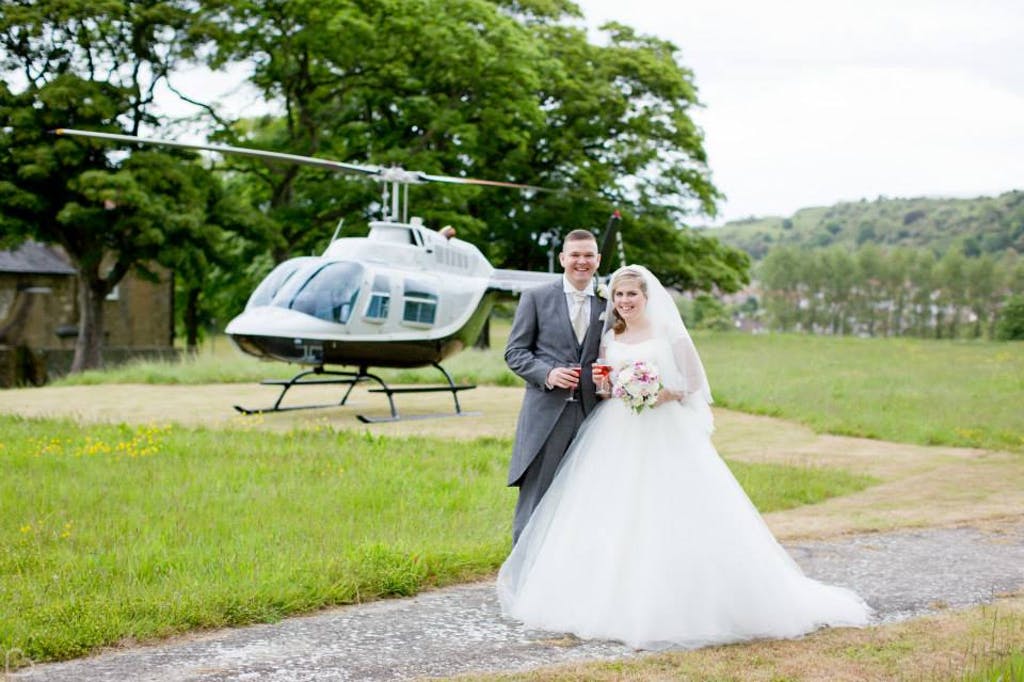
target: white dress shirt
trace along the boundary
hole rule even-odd
[[[570,320],[572,320],[576,311],[576,305],[575,293],[586,293],[586,297],[583,306],[583,311],[584,319],[590,320],[591,306],[594,293],[593,286],[590,284],[581,292],[563,275],[563,290],[566,297]]]

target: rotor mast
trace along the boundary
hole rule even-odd
[[[382,218],[386,221],[399,221],[403,223],[408,223],[408,204],[409,186],[412,182],[403,180],[383,179],[382,184]]]

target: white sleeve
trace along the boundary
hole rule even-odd
[[[675,338],[671,344],[674,362],[681,378],[682,385],[678,388],[685,393],[687,401],[693,395],[699,394],[705,402],[711,403],[712,399],[709,386],[703,366],[698,353],[689,335],[685,334]]]

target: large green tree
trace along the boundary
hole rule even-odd
[[[157,276],[151,266],[163,257],[169,245],[194,243],[204,218],[200,176],[203,171],[191,162],[153,151],[137,152],[123,159],[115,159],[103,148],[78,139],[56,138],[47,131],[68,120],[106,127],[122,109],[118,88],[65,75],[45,85],[14,95],[0,88],[0,217],[4,235],[29,237],[61,246],[74,262],[79,282],[79,327],[72,369],[77,370],[100,366],[103,334],[103,301],[130,269],[149,277]]]
[[[100,3],[77,0],[21,0],[5,3],[0,18],[0,66],[6,77],[0,93],[0,222],[6,239],[33,238],[62,246],[74,263],[79,277],[79,326],[72,371],[99,366],[103,336],[103,300],[130,269],[154,277],[153,263],[172,261],[175,254],[213,252],[215,246],[203,231],[209,228],[210,215],[224,217],[208,199],[216,182],[187,155],[142,151],[129,156],[111,153],[110,147],[78,139],[58,138],[48,132],[55,128],[72,127],[135,134],[161,123],[154,110],[156,90],[199,43],[185,39],[199,28],[195,4],[186,0],[106,0]]]
[[[746,281],[747,257],[683,228],[689,215],[713,212],[718,193],[711,183],[701,134],[689,114],[698,103],[691,73],[679,64],[677,47],[614,23],[606,27],[604,44],[595,44],[578,24],[579,10],[569,2],[490,2],[486,0],[335,0],[281,3],[273,0],[214,0],[204,4],[204,24],[214,27],[215,49],[208,54],[214,68],[234,61],[253,65],[252,82],[283,109],[283,116],[225,127],[220,134],[227,141],[360,163],[396,164],[433,173],[530,183],[560,190],[539,195],[438,185],[411,189],[415,212],[434,224],[453,224],[500,265],[537,269],[547,262],[537,237],[544,231],[601,226],[614,208],[625,208],[623,225],[629,260],[648,262],[670,285],[733,290]],[[360,223],[380,207],[376,187],[308,169],[233,161],[259,178],[251,189],[280,227],[275,260],[318,244],[339,219]]]

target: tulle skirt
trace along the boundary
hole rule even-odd
[[[861,626],[869,621],[870,609],[854,592],[809,579],[776,540],[710,441],[710,409],[704,404],[692,407],[674,402],[636,415],[622,401],[605,400],[585,422],[548,491],[500,571],[497,586],[503,613],[533,628],[592,638],[618,640],[640,649],[687,648],[757,638],[792,638],[823,626]]]

